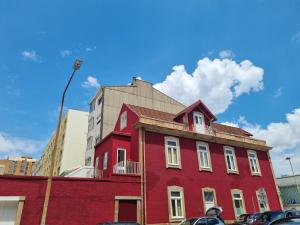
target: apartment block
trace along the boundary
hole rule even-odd
[[[123,103],[133,104],[136,105],[171,113],[175,113],[185,108],[185,106],[172,98],[153,88],[152,84],[146,81],[140,80],[133,77],[132,83],[128,85],[114,86],[102,86],[90,102],[90,112],[88,122],[87,148],[85,156],[85,165],[89,166],[93,164],[94,160],[94,146],[102,139],[113,130],[120,110]]]
[[[72,109],[69,109],[62,120],[55,158],[55,162],[53,175],[57,176],[67,170],[80,167],[84,165],[85,152],[86,148],[86,141],[88,118],[88,112],[81,111]],[[51,154],[54,148],[54,141],[56,130],[45,148],[41,157],[34,167],[33,175],[39,175],[43,176],[49,174],[51,162]]]
[[[22,157],[13,158],[11,159],[7,158],[7,159],[0,160],[0,175],[8,174],[13,175],[31,175],[33,167],[36,161],[36,159],[34,159],[31,157],[22,156]]]

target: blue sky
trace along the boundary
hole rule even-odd
[[[72,69],[72,63],[76,57],[82,58],[84,62],[69,90],[66,102],[68,108],[88,110],[88,101],[97,88],[82,85],[89,76],[96,78],[99,85],[128,84],[135,75],[154,84],[163,83],[176,65],[184,65],[186,74],[191,75],[197,67],[197,62],[209,57],[208,65],[213,66],[219,63],[213,60],[218,59],[222,64],[221,69],[230,65],[241,67],[241,62],[247,60],[251,62],[251,68],[261,68],[259,83],[250,84],[249,89],[238,95],[233,90],[237,82],[244,82],[242,78],[230,79],[233,83],[230,89],[234,96],[222,112],[217,115],[219,122],[224,122],[250,129],[256,136],[267,139],[270,144],[275,147],[273,157],[275,164],[280,163],[285,155],[292,155],[300,166],[300,132],[297,128],[300,120],[296,110],[300,108],[299,94],[300,72],[300,2],[295,0],[279,1],[242,1],[238,0],[226,1],[203,0],[193,1],[162,0],[142,1],[138,0],[80,1],[0,1],[0,156],[22,154],[31,154],[37,157],[55,128],[61,92]],[[277,169],[278,175],[283,168],[284,173],[289,173],[288,167],[284,166]],[[279,144],[277,138],[287,134],[291,132]],[[221,82],[228,73],[220,73]],[[170,93],[176,98],[176,94],[170,86]],[[223,102],[221,91],[219,100]],[[290,121],[286,114],[292,115]],[[202,94],[194,97],[206,97]],[[300,173],[299,165],[296,172]]]

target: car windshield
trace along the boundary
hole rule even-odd
[[[259,221],[264,222],[270,222],[275,220],[273,219],[277,219],[279,214],[279,217],[282,212],[280,211],[273,211],[275,212],[270,212],[262,214],[261,219],[260,217]]]
[[[178,225],[191,225],[199,218],[193,218],[189,219],[183,221]]]

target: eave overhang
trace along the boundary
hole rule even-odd
[[[205,141],[227,145],[249,149],[256,150],[264,151],[268,151],[272,149],[270,146],[268,146],[264,140],[255,139],[239,135],[235,135],[227,133],[220,132],[214,131],[212,133],[208,134],[197,133],[192,131],[189,131],[187,126],[183,124],[175,122],[170,122],[151,118],[143,116],[141,116],[139,120],[135,125],[136,128],[140,128],[142,127],[147,131],[170,135],[192,139],[197,140]]]

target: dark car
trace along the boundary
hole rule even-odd
[[[249,216],[251,216],[251,214],[243,214],[239,216],[236,221],[235,224],[240,225],[247,224],[247,219],[248,221]]]
[[[272,222],[277,219],[279,215],[281,215],[283,211],[279,210],[281,211],[268,211],[261,214],[257,219],[257,220],[250,224],[255,225],[268,225]]]
[[[283,218],[276,220],[269,224],[272,225],[300,225],[300,216],[295,216],[297,217],[292,216],[292,217]]]
[[[255,214],[251,214],[247,217],[247,221],[246,224],[251,224],[255,222],[260,217],[262,213],[253,213]]]

